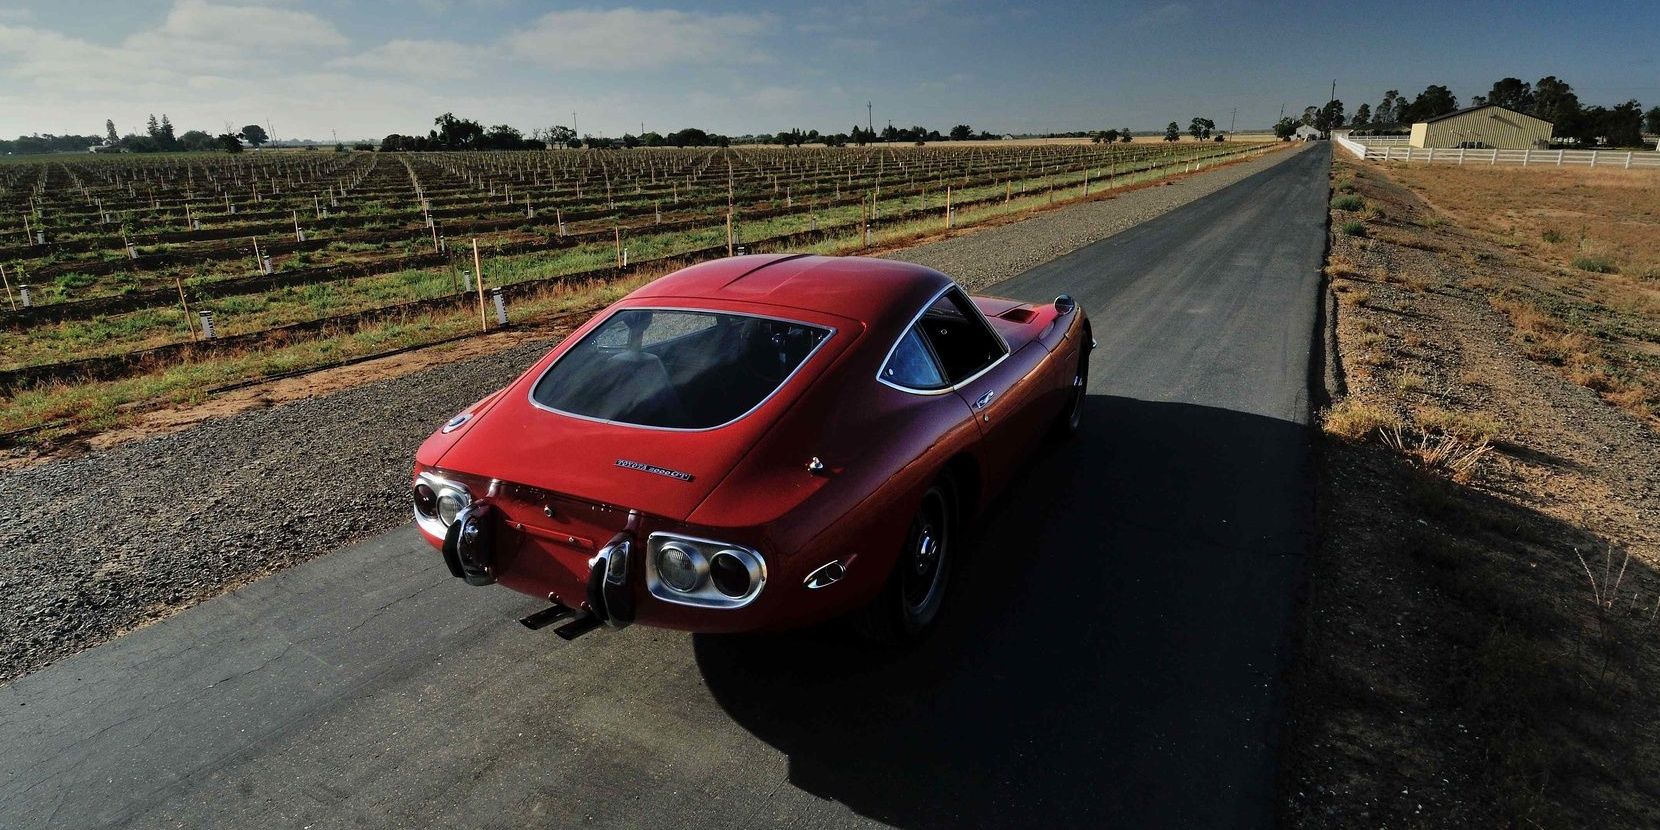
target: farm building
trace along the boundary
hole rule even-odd
[[[1316,140],[1321,138],[1323,134],[1320,130],[1310,125],[1302,124],[1297,127],[1294,133],[1296,139],[1301,141]]]
[[[1408,144],[1416,148],[1467,148],[1530,149],[1548,146],[1554,126],[1550,122],[1494,105],[1483,105],[1464,109],[1413,124]]]

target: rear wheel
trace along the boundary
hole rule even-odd
[[[941,479],[929,488],[910,524],[904,545],[881,594],[855,618],[856,627],[868,638],[887,643],[902,643],[917,639],[927,632],[937,620],[944,602],[951,569],[951,555],[955,539],[957,512],[953,491],[948,480]]]

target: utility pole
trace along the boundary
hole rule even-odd
[[[572,110],[572,131],[576,139],[580,140],[581,135],[577,128],[577,118],[576,111]]]
[[[867,131],[873,134],[874,133],[873,128],[872,103],[867,100]]]
[[[1232,114],[1230,118],[1230,126],[1229,131],[1230,136],[1233,134],[1237,116],[1237,107],[1232,108]]]
[[[1331,87],[1331,94],[1327,101],[1335,100],[1335,84],[1336,82],[1334,78]]]

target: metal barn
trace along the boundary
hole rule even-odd
[[[1410,146],[1417,148],[1459,148],[1535,149],[1548,146],[1553,130],[1551,122],[1493,105],[1484,105],[1465,109],[1413,124],[1409,141]]]

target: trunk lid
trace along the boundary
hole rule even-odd
[[[648,427],[591,419],[553,410],[533,402],[531,392],[546,370],[601,320],[591,321],[508,387],[485,413],[473,419],[464,436],[444,451],[436,466],[462,473],[491,478],[596,505],[630,509],[683,522],[812,383],[816,382],[860,337],[860,326],[851,320],[795,309],[774,309],[756,305],[749,311],[826,327],[833,332],[795,371],[748,413],[727,424],[709,429],[676,429]],[[703,305],[688,299],[686,306]]]

